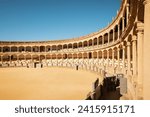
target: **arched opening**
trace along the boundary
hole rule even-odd
[[[56,59],[56,54],[52,54],[52,59]]]
[[[72,59],[72,54],[68,54],[68,59]]]
[[[104,36],[104,44],[107,44],[108,42],[108,34],[107,32]]]
[[[92,46],[92,39],[90,39],[89,42],[89,46]]]
[[[51,57],[48,53],[46,56],[47,61],[49,59],[51,59]]]
[[[67,44],[65,44],[64,46],[63,44],[63,49],[67,49]]]
[[[68,55],[67,57],[67,54],[63,54],[63,59],[67,59]]]
[[[56,51],[57,50],[57,46],[55,45],[52,46],[52,51]]]
[[[97,38],[93,38],[95,39],[92,41],[94,41],[94,45],[98,45],[98,41]]]
[[[18,56],[18,59],[21,60],[25,60],[25,56],[22,54]]]
[[[39,47],[37,46],[33,46],[32,48],[33,52],[39,52]]]
[[[31,60],[31,55],[29,54],[25,56],[26,60]]]
[[[62,59],[62,55],[60,54],[58,54],[57,57],[57,59]]]
[[[10,47],[6,46],[3,47],[3,52],[10,52]]]
[[[57,48],[57,50],[62,50],[62,45],[58,45]]]
[[[9,61],[10,60],[10,56],[6,54],[7,55],[3,55],[2,58],[3,61]]]
[[[17,59],[17,55],[11,55],[11,59],[12,61],[16,61]]]
[[[25,51],[25,47],[21,46],[19,48],[19,52],[24,52]]]
[[[46,52],[50,52],[51,50],[51,46],[46,46]]]
[[[79,59],[82,59],[82,53],[79,53],[78,56]]]
[[[82,46],[82,42],[79,42],[79,48],[83,47]]]
[[[87,53],[83,53],[84,60],[85,59],[87,59],[88,58],[88,54]]]
[[[92,53],[90,51],[89,53],[89,59],[93,58],[92,57]]]
[[[40,55],[40,61],[45,60],[45,55]]]
[[[11,52],[17,52],[17,47],[16,46],[12,46],[11,48]]]
[[[93,58],[96,59],[97,57],[97,52],[93,52]]]
[[[32,55],[32,60],[40,61],[39,60],[39,56],[37,55]]]
[[[74,43],[73,45],[73,49],[77,48],[77,43]]]
[[[101,36],[97,39],[99,39],[99,45],[102,45],[102,36]]]
[[[29,46],[26,47],[26,52],[31,52],[31,47]]]
[[[88,46],[87,41],[84,41],[83,43],[84,47],[87,47]]]
[[[72,44],[69,44],[68,47],[70,49],[72,49]]]
[[[45,52],[45,46],[40,46],[40,52]]]

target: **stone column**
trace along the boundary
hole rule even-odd
[[[120,48],[118,48],[117,51],[118,64],[118,71],[120,68]]]
[[[143,79],[143,41],[144,43],[143,38],[143,27],[144,29],[143,24],[142,22],[137,22],[137,30],[136,28],[137,32],[137,40],[138,46],[137,44],[138,48],[138,76],[137,83],[138,85],[142,85]]]
[[[127,18],[126,21],[127,19],[127,23],[128,25],[129,15],[129,4],[127,4],[126,7],[126,14]]]
[[[113,30],[113,43],[115,39],[115,27]]]
[[[102,68],[104,68],[104,51],[102,51]]]
[[[123,66],[123,71],[121,72],[125,73],[125,68],[126,70],[125,65],[125,46],[123,46],[122,51],[123,49],[122,53],[123,51],[122,55],[123,53],[122,59],[123,65],[122,68]]]
[[[98,37],[97,39],[97,45],[99,45],[99,41],[100,41]]]
[[[150,70],[149,72],[150,66],[150,53],[149,55],[150,49],[150,0],[145,0],[144,4],[145,6],[144,21],[144,47],[143,45],[144,51],[144,55],[143,59],[144,59],[143,65],[144,71],[143,69],[144,74],[143,72],[143,78],[144,82],[143,85],[144,83],[143,89],[144,99],[150,99],[150,95],[149,91],[150,85]]]
[[[109,67],[109,50],[107,50],[107,67]]]
[[[132,50],[133,54],[132,52],[133,60],[133,75],[136,76],[137,74],[137,42],[136,44],[137,40],[135,34],[132,38]]]
[[[114,67],[115,69],[114,60],[114,49],[112,49],[112,63],[113,75],[114,73]]]
[[[131,57],[130,46],[130,42],[127,42],[127,67],[128,65],[127,74],[130,75],[131,75]]]
[[[124,20],[126,18],[122,17],[122,33],[124,30],[124,25],[125,27]]]

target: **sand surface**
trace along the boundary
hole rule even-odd
[[[80,70],[76,71],[75,69],[52,67],[49,68],[0,68],[0,99],[3,100],[31,100],[80,100],[85,99],[87,94],[91,91],[92,87],[92,84],[96,79],[101,77],[91,72]]]

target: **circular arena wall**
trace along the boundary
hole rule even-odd
[[[0,67],[15,67],[19,66],[30,67],[32,62],[38,62],[42,63],[43,67],[52,66],[77,67],[78,65],[79,69],[84,69],[96,72],[100,74],[104,74],[104,70],[108,75],[124,74],[124,77],[127,78],[127,87],[128,91],[124,96],[128,97],[128,99],[143,99],[143,87],[142,72],[143,66],[142,68],[143,63],[140,61],[143,61],[142,54],[143,56],[143,49],[144,26],[144,9],[146,4],[147,3],[143,4],[144,0],[123,0],[119,11],[116,16],[113,20],[108,26],[101,30],[82,37],[70,39],[53,41],[46,41],[24,42],[16,42],[0,41]]]

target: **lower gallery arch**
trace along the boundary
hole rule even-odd
[[[39,57],[40,61],[45,60],[46,56],[45,58],[45,55],[40,55]]]
[[[16,61],[18,59],[17,55],[13,54],[15,55],[11,55],[11,59],[12,61]]]
[[[2,56],[2,60],[5,61],[10,61],[10,56],[7,54],[6,54]]]
[[[21,60],[25,60],[25,56],[22,54],[18,56],[18,59]]]
[[[29,54],[28,55],[27,54],[25,58],[27,59],[25,60],[31,60],[32,58],[30,54]]]
[[[39,55],[32,55],[32,60],[40,61],[39,60]]]

